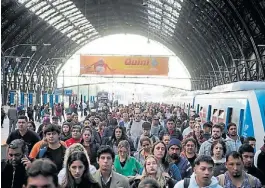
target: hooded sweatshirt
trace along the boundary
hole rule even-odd
[[[213,176],[211,179],[211,183],[210,185],[205,187],[206,188],[221,188],[223,187],[219,185],[217,178]],[[199,188],[199,186],[198,186],[196,181],[195,178],[196,175],[193,173],[190,179],[190,183],[188,187],[189,188]],[[184,188],[184,180],[183,180],[179,182],[173,187],[176,188]]]

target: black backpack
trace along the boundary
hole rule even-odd
[[[184,186],[182,187],[187,188],[188,188],[190,183],[190,178],[184,178]]]

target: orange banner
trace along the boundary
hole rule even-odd
[[[80,74],[88,74],[111,75],[157,75],[168,76],[168,62],[169,58],[167,57],[145,56],[147,57],[141,56],[100,56],[80,55]]]

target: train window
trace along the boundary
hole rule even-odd
[[[217,115],[218,109],[214,109],[213,111],[213,115]]]
[[[224,114],[225,116],[224,111],[225,110],[219,110],[218,118],[219,117],[220,118],[224,118]]]
[[[213,111],[212,122],[215,123],[213,124],[218,123],[218,109],[214,109]]]
[[[219,110],[218,117],[218,123],[223,122],[224,123],[225,118],[225,114],[224,110]]]

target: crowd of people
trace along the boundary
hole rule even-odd
[[[66,113],[64,122],[55,111],[51,117],[49,109],[43,114],[42,123],[37,129],[34,120],[28,121],[29,117],[23,115],[17,116],[16,130],[11,130],[7,140],[7,159],[3,159],[1,163],[2,173],[2,187],[9,188],[33,187],[66,188],[114,188],[118,187],[127,188],[157,188],[200,188],[204,187],[213,188],[223,187],[228,188],[256,188],[265,187],[265,136],[264,145],[260,148],[256,149],[256,138],[251,137],[243,138],[238,136],[236,124],[231,122],[227,126],[223,123],[202,122],[198,114],[193,110],[187,114],[184,109],[177,106],[154,103],[137,103],[126,106],[115,107],[109,111],[99,112],[90,112],[83,121],[79,121],[79,115],[75,112]]]

